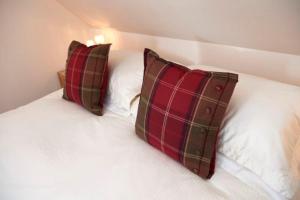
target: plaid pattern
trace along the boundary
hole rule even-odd
[[[219,129],[226,109],[238,79],[238,75],[230,73],[210,72],[198,70],[191,70],[185,67],[165,60],[161,58],[154,52],[145,48],[144,55],[144,76],[135,129],[138,136],[153,146],[179,162],[198,175],[204,178],[209,178],[213,175],[215,166],[216,144]]]
[[[96,115],[102,115],[103,103],[107,88],[108,74],[108,69],[107,64],[110,47],[111,44],[96,45],[94,46],[88,47],[76,41],[72,41],[69,47],[67,60],[66,65],[66,77],[63,98],[77,103]]]

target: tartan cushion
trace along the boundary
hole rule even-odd
[[[63,98],[77,103],[96,115],[102,115],[103,103],[107,88],[108,74],[108,69],[107,64],[108,60],[108,56],[111,44],[106,44],[96,45],[89,47],[76,41],[72,41],[69,47],[68,53],[68,57],[66,63],[66,74],[65,85],[64,89]]]
[[[226,109],[233,92],[238,79],[238,75],[230,73],[213,72],[198,70],[191,70],[178,64],[164,60],[151,50],[145,48],[144,55],[144,76],[137,117],[135,127],[137,135],[148,143],[181,163],[196,174],[204,178],[209,178],[213,175],[215,166],[216,147],[216,143],[220,126]]]

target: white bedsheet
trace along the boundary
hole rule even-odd
[[[104,116],[100,117],[92,114],[75,104],[61,99],[62,91],[60,90],[28,105],[0,115],[0,200],[92,200],[96,199],[115,200],[123,199],[138,200],[146,199],[157,200],[195,200],[239,199],[252,200],[274,199],[265,190],[257,185],[248,185],[221,168],[222,163],[221,159],[211,180],[205,181],[192,173],[168,157],[153,148],[137,137],[134,132],[134,126],[132,119],[122,117],[110,112],[105,112]]]

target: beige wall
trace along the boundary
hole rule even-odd
[[[138,34],[122,32],[111,29],[102,29],[99,33],[101,32],[105,35],[107,40],[113,44],[112,49],[125,49],[138,50],[142,51],[145,47],[152,48],[157,51],[163,56],[169,59],[188,65],[200,64],[214,66],[260,76],[279,81],[300,86],[300,55],[287,54],[244,48],[232,46],[193,41],[184,40]],[[97,34],[97,30],[94,30],[94,34]]]
[[[252,74],[296,85],[300,85],[300,56],[296,55],[271,52],[202,42],[151,36],[147,35],[123,32],[107,28],[101,30],[93,29],[63,7],[57,1],[47,0],[0,0],[0,92],[1,96],[0,101],[0,113],[12,109],[30,102],[47,94],[59,88],[59,83],[57,77],[56,72],[64,68],[68,45],[71,40],[75,39],[84,42],[88,39],[92,39],[93,36],[100,33],[104,34],[106,41],[113,43],[112,49],[121,49],[142,50],[146,47],[155,49],[163,56],[169,59],[189,65],[194,64],[202,64],[215,66]]]
[[[0,113],[27,103],[59,88],[56,72],[64,68],[68,45],[72,39],[76,39],[80,41],[85,41],[88,37],[89,26],[80,21],[78,18],[63,8],[60,4],[53,0],[0,0],[0,95]]]
[[[220,44],[285,53],[288,53],[300,55],[300,0],[193,0],[131,0],[129,1],[123,0],[57,0],[89,24],[98,28],[111,27],[121,31],[160,36]]]

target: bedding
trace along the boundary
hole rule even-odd
[[[239,82],[236,87],[230,102],[221,127],[218,151],[247,169],[256,174],[270,189],[284,197],[290,199],[298,192],[298,196],[300,196],[300,182],[299,178],[300,170],[300,108],[299,104],[300,100],[300,87],[269,80],[255,76],[245,74],[232,71],[239,74]],[[189,66],[190,69],[201,69],[211,71],[224,71],[224,69],[209,66],[199,65],[194,66]],[[137,99],[130,110],[132,116],[137,116]]]
[[[142,83],[143,75],[143,68],[142,70],[143,62],[143,53],[139,52],[123,50],[114,50],[110,52],[108,64],[109,68],[109,83],[107,95],[105,103],[106,108],[113,112],[117,112],[122,115],[126,116],[130,116],[131,102],[133,98],[140,93]]]
[[[210,180],[205,181],[148,145],[135,136],[133,119],[105,110],[102,118],[94,115],[78,105],[62,100],[62,89],[45,97],[27,105],[0,115],[0,200],[47,200],[60,199],[64,200],[125,199],[135,200],[146,199],[157,200],[164,199],[183,200],[231,199],[256,200],[275,199],[266,190],[254,183],[249,184],[242,181],[224,169],[224,159],[218,159],[215,174]]]
[[[236,177],[240,180],[247,184],[253,186],[251,187],[261,188],[269,194],[272,200],[281,200],[288,199],[279,193],[277,192],[276,192],[265,183],[261,178],[261,177],[254,173],[250,170],[242,165],[239,164],[233,160],[227,157],[223,154],[219,152],[217,152],[217,164],[232,175]],[[132,104],[131,110],[131,114],[132,118],[130,119],[135,119],[137,115],[138,110],[139,98],[137,98]],[[297,192],[299,193],[295,195],[292,199],[295,200],[300,199],[300,191]],[[210,70],[213,68],[208,67],[204,67],[208,69],[206,70]]]
[[[198,70],[191,70],[181,65],[165,60],[153,51],[149,49],[145,49],[144,54],[144,75],[136,123],[135,125],[136,133],[140,138],[182,164],[187,168],[203,178],[210,178],[214,173],[215,166],[216,142],[220,124],[238,79],[238,75],[230,73],[223,73]]]
[[[292,198],[300,188],[300,181],[299,177],[300,167],[299,155],[300,127],[300,87],[295,86],[273,81],[241,73],[239,73],[239,83],[236,88],[224,119],[220,133],[219,146],[219,151],[228,157],[257,174],[261,179],[275,191],[288,198]],[[212,70],[223,71],[219,68],[206,66],[192,66],[191,69],[200,68],[206,70]]]
[[[76,41],[72,41],[69,47],[68,53],[68,57],[66,63],[66,75],[64,91],[63,96],[64,99],[75,102],[88,110],[93,113],[97,115],[102,115],[103,104],[104,102],[104,98],[106,94],[108,78],[108,71],[107,66],[108,56],[111,44],[106,44],[96,45],[89,47]]]

